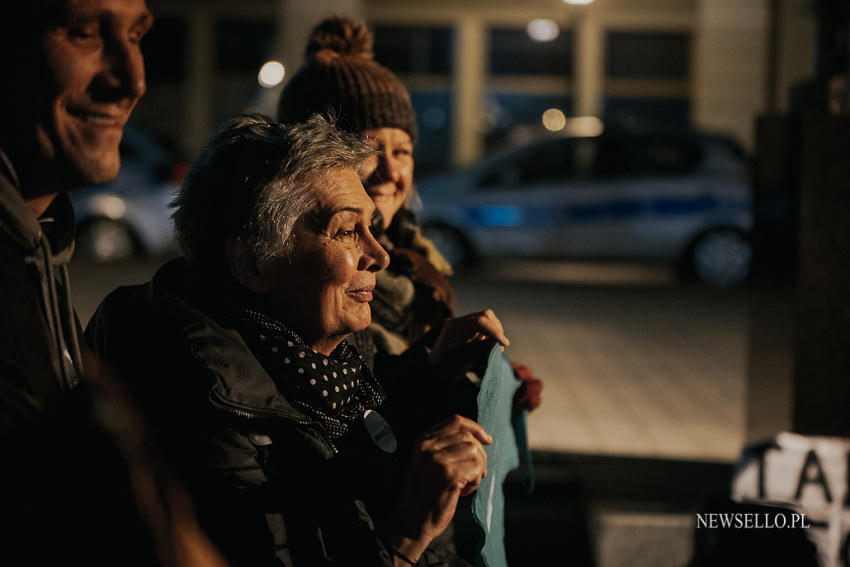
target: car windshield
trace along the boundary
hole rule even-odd
[[[697,144],[687,139],[661,136],[606,136],[590,138],[569,138],[539,142],[488,162],[482,169],[478,182],[480,188],[500,186],[522,186],[548,182],[605,178],[683,175],[691,171],[700,163],[701,155]]]

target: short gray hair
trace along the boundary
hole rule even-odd
[[[259,114],[246,114],[226,121],[218,127],[188,173],[172,206],[176,209],[172,216],[179,245],[191,263],[204,272],[228,273],[224,242],[231,237],[237,237],[246,244],[256,262],[261,263],[276,257],[291,258],[293,253],[293,228],[298,219],[316,205],[315,187],[333,168],[350,168],[358,171],[364,161],[375,154],[375,150],[360,137],[337,129],[332,118],[315,115],[300,125],[283,125]]]

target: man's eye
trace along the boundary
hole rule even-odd
[[[98,38],[99,34],[99,26],[96,24],[89,24],[87,25],[82,25],[71,27],[68,32],[69,36],[76,39],[86,40]]]

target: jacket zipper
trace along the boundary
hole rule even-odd
[[[311,432],[315,433],[315,428],[312,421],[306,418],[303,419],[274,411],[251,410],[235,407],[230,403],[224,400],[216,392],[211,391],[208,398],[215,408],[226,413],[248,420],[259,421],[271,421],[279,419],[307,427]],[[314,436],[334,454],[338,453],[336,446],[326,440],[320,435]]]

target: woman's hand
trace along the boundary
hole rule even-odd
[[[510,342],[505,335],[501,322],[491,309],[447,320],[436,340],[429,356],[429,362],[448,375],[462,374],[475,364],[485,363],[494,344],[500,344],[503,348],[508,346]]]
[[[511,366],[517,379],[521,382],[520,387],[516,392],[513,400],[514,408],[519,409],[535,410],[541,403],[542,399],[541,394],[543,387],[543,382],[535,377],[532,370],[528,367],[524,365],[516,363],[511,363]]]
[[[486,475],[486,454],[482,445],[491,443],[493,439],[479,424],[465,417],[456,415],[435,426],[416,440],[411,458],[410,465],[394,515],[390,519],[386,530],[388,543],[406,556],[416,560],[431,541],[445,530],[455,513],[459,497],[473,493]]]

